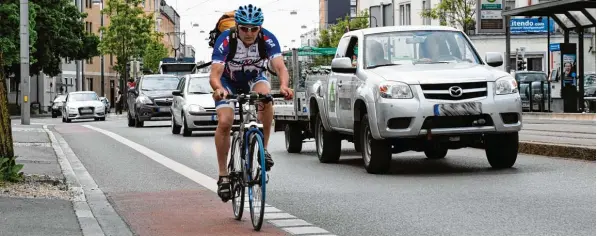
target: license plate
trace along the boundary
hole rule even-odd
[[[158,112],[169,112],[170,110],[170,108],[168,107],[160,107],[159,109],[158,107]]]
[[[92,111],[88,109],[83,109],[82,108],[81,113],[91,113]]]
[[[436,104],[434,107],[434,116],[452,116],[473,115],[477,115],[482,114],[481,103],[475,102],[471,102],[467,103],[458,103]]]

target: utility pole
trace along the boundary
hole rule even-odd
[[[21,104],[21,125],[30,125],[30,105],[29,101],[30,89],[29,66],[30,61],[29,56],[29,15],[28,0],[20,0],[20,52],[21,64],[20,68],[21,72],[21,93],[23,97]]]
[[[104,56],[103,53],[100,57],[100,65],[101,69],[100,74],[101,87],[100,91],[100,97],[104,96],[105,92],[105,85],[104,66]],[[99,4],[100,6],[100,26],[103,27],[104,25],[104,16],[102,12],[104,7],[103,0],[93,0],[93,4],[95,5]],[[100,41],[103,39],[103,31],[99,31],[100,35],[99,37]]]

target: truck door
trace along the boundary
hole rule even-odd
[[[346,73],[341,73],[337,72],[336,75],[338,79],[338,121],[340,128],[352,130],[354,122],[353,115],[353,111],[352,107],[354,103],[355,85],[357,81],[356,73],[344,72]],[[358,43],[358,37],[354,36],[348,38],[348,44],[345,48],[344,57],[350,58],[353,62],[353,67],[357,68],[356,67],[356,55],[355,50]]]
[[[331,72],[331,73],[327,82],[327,97],[325,98],[325,102],[327,107],[328,115],[328,120],[332,128],[340,128],[339,119],[339,90],[343,86],[338,86],[341,80],[342,74],[340,73]],[[350,37],[343,37],[339,42],[336,53],[335,58],[344,57],[347,45],[350,40]]]

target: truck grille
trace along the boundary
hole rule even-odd
[[[487,95],[487,82],[467,82],[465,83],[456,83],[434,84],[421,84],[424,96],[426,99],[449,100],[462,100],[488,96]]]

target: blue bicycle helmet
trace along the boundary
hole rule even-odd
[[[237,24],[248,25],[252,25],[261,26],[263,23],[264,17],[263,19],[263,14],[261,9],[256,7],[251,4],[244,6],[240,6],[238,10],[236,12],[234,17]]]

